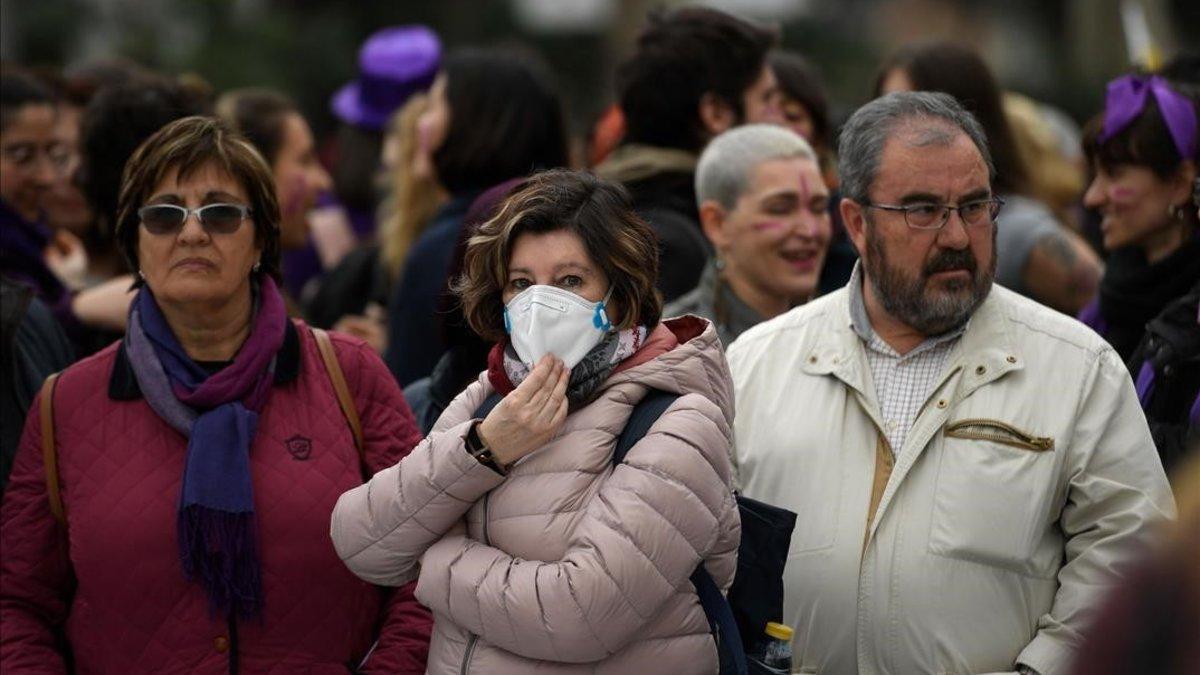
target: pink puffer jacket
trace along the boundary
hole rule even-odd
[[[474,412],[493,389],[484,376],[451,403],[428,438],[397,465],[378,473],[368,484],[344,494],[333,511],[332,534],[338,554],[357,575],[376,584],[398,585],[418,578],[417,598],[434,612],[435,623],[428,664],[429,673],[716,673],[716,648],[689,576],[701,560],[723,590],[732,582],[741,528],[732,491],[731,432],[733,405],[730,374],[714,328],[704,320],[686,317],[661,324],[643,349],[661,353],[613,374],[592,403],[571,413],[558,437],[514,465],[506,478],[477,462],[465,451],[464,438]],[[611,454],[633,407],[651,387],[681,395],[614,470]]]

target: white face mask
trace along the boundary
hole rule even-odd
[[[554,354],[570,369],[579,363],[587,353],[601,341],[612,327],[605,309],[612,292],[612,286],[600,302],[589,301],[572,292],[548,285],[533,285],[515,296],[504,308],[505,326],[517,354],[530,369],[546,354]]]

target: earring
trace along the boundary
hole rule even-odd
[[[722,271],[725,269],[726,265],[725,261],[719,256],[717,256],[714,261],[714,266],[717,271]]]
[[[253,265],[252,270],[255,274],[256,273],[260,272],[261,268],[261,261],[258,261]]]
[[[143,281],[145,281],[145,275],[143,271],[139,269],[137,272],[138,277]]]

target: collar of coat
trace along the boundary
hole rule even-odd
[[[1018,319],[1009,315],[1013,304],[1005,298],[1012,292],[993,284],[988,297],[973,314],[952,353],[942,378],[942,382],[961,369],[964,373],[964,381],[957,393],[958,400],[964,398],[976,389],[1024,366],[1024,359],[1017,341],[1012,334],[1011,322]],[[813,339],[800,347],[804,352],[802,370],[811,375],[833,375],[871,400],[874,400],[862,341],[854,329],[851,313],[849,291],[845,288],[823,298],[830,328],[816,333]]]
[[[299,336],[294,323],[290,319],[286,325],[284,341],[277,354],[273,384],[277,386],[291,382],[298,377],[300,366],[300,349]],[[129,360],[123,340],[118,348],[109,384],[108,393],[111,400],[136,400],[143,397]]]

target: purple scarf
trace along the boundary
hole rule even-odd
[[[247,616],[258,614],[262,604],[261,570],[258,557],[249,453],[256,431],[259,412],[267,400],[273,378],[275,356],[284,341],[287,318],[283,299],[274,282],[264,275],[257,294],[251,331],[230,365],[211,375],[189,358],[171,330],[148,287],[141,289],[131,307],[125,344],[136,379],[149,405],[162,419],[189,439],[178,513],[178,537],[182,567],[188,580],[198,580],[208,593],[213,610]]]

